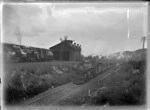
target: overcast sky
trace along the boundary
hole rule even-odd
[[[133,3],[135,4],[128,3],[124,4],[124,3],[120,4],[116,3],[66,3],[40,4],[42,3],[37,4],[33,3],[34,4],[24,4],[5,4],[3,7],[3,42],[20,44],[24,45],[37,47],[48,48],[60,42],[60,37],[62,38],[66,35],[69,37],[67,38],[73,40],[77,43],[82,45],[82,55],[97,55],[101,54],[103,55],[126,50],[136,50],[142,47],[141,37],[145,35],[144,34],[146,29],[144,25],[143,26],[144,20],[144,14],[146,5],[141,3]],[[127,35],[129,31],[129,36]]]

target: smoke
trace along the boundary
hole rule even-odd
[[[17,26],[16,25],[15,34],[17,38],[19,46],[20,45],[22,44],[22,36],[20,30],[21,29]]]

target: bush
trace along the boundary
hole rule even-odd
[[[107,87],[108,88],[103,91],[99,92],[95,100],[96,100],[95,103],[97,105],[103,105],[107,103],[109,103],[111,105],[141,105],[145,104],[146,89],[145,74],[145,61],[141,61],[137,62],[135,61],[131,61],[123,65],[123,66],[119,72],[119,73],[112,77],[109,82],[114,82],[112,83],[108,83]],[[140,73],[138,74],[132,74],[131,70],[133,69],[131,68],[135,69],[133,68],[138,69],[136,68],[140,69]]]
[[[47,90],[53,86],[56,87],[66,83],[69,83],[71,80],[71,78],[69,74],[75,74],[74,77],[76,77],[76,71],[78,71],[78,67],[73,70],[71,66],[55,66],[55,68],[53,69],[53,67],[49,66],[45,67],[39,67],[40,69],[35,68],[30,70],[23,68],[19,68],[15,70],[13,70],[11,74],[10,72],[6,74],[5,75],[5,82],[6,82],[4,86],[6,100],[5,98],[5,104],[16,104],[19,102],[32,97],[38,94]],[[58,70],[58,72],[62,72],[61,73],[57,73]],[[54,70],[55,69],[57,69],[57,71]]]

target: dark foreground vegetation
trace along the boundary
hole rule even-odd
[[[91,64],[84,64],[86,63],[80,64],[76,64],[70,65],[72,64],[66,65],[62,65],[56,64],[58,65],[52,65],[51,63],[47,63],[43,62],[44,63],[33,63],[32,65],[28,65],[28,68],[27,68],[25,63],[19,64],[22,66],[15,65],[17,67],[14,67],[14,65],[11,65],[13,67],[7,66],[6,65],[5,72],[5,76],[4,74],[5,82],[4,88],[5,98],[5,104],[12,105],[18,104],[18,103],[30,98],[36,95],[49,89],[51,89],[57,87],[66,83],[72,82],[75,83],[80,84],[80,82],[85,83],[93,77],[95,76],[89,76],[85,75],[87,70],[91,68],[92,68]]]
[[[139,62],[134,61],[130,61],[122,66],[118,72],[117,74],[112,77],[111,78],[106,84],[106,89],[103,90],[98,92],[97,96],[94,101],[94,104],[99,105],[107,104],[112,105],[141,105],[145,104],[146,92],[146,63],[143,59],[143,61],[137,61]]]
[[[77,95],[61,102],[60,105],[78,105],[103,106],[101,105],[110,106],[114,106],[123,105],[121,106],[130,105],[142,105],[146,104],[146,61],[144,60],[140,61],[131,61],[123,63],[118,69],[118,71],[112,71],[112,75],[107,78],[101,82],[100,83],[100,84],[95,90],[91,92],[91,96],[87,96],[89,95],[86,93],[81,94],[77,94]]]
[[[94,77],[95,77],[95,75],[87,77],[86,72],[88,70],[92,68],[91,64],[84,63],[86,64],[63,65],[59,65],[55,66],[49,63],[43,64],[45,63],[41,64],[36,64],[27,69],[25,68],[20,67],[16,67],[17,69],[12,70],[8,72],[6,70],[5,79],[4,91],[5,95],[5,104],[12,105],[13,105],[17,104],[22,101],[30,98],[40,93],[52,88],[65,84],[65,83],[74,82],[74,84],[80,84],[80,81],[85,81],[81,84],[85,83]],[[112,71],[112,74],[104,80],[100,82],[100,84],[93,90],[95,91],[91,91],[91,96],[89,97],[87,93],[77,94],[76,96],[70,97],[68,98],[70,99],[65,100],[60,103],[62,105],[117,105],[142,105],[146,103],[145,101],[146,93],[146,62],[147,61],[144,60],[140,61],[131,61],[125,62],[119,66],[118,67],[117,71]]]

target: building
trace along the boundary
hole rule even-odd
[[[49,48],[53,53],[53,58],[54,60],[69,61],[77,61],[81,60],[81,45],[74,43],[73,44],[73,40],[67,40],[67,38],[64,40],[60,40],[62,41],[58,44],[54,45],[54,46]]]

